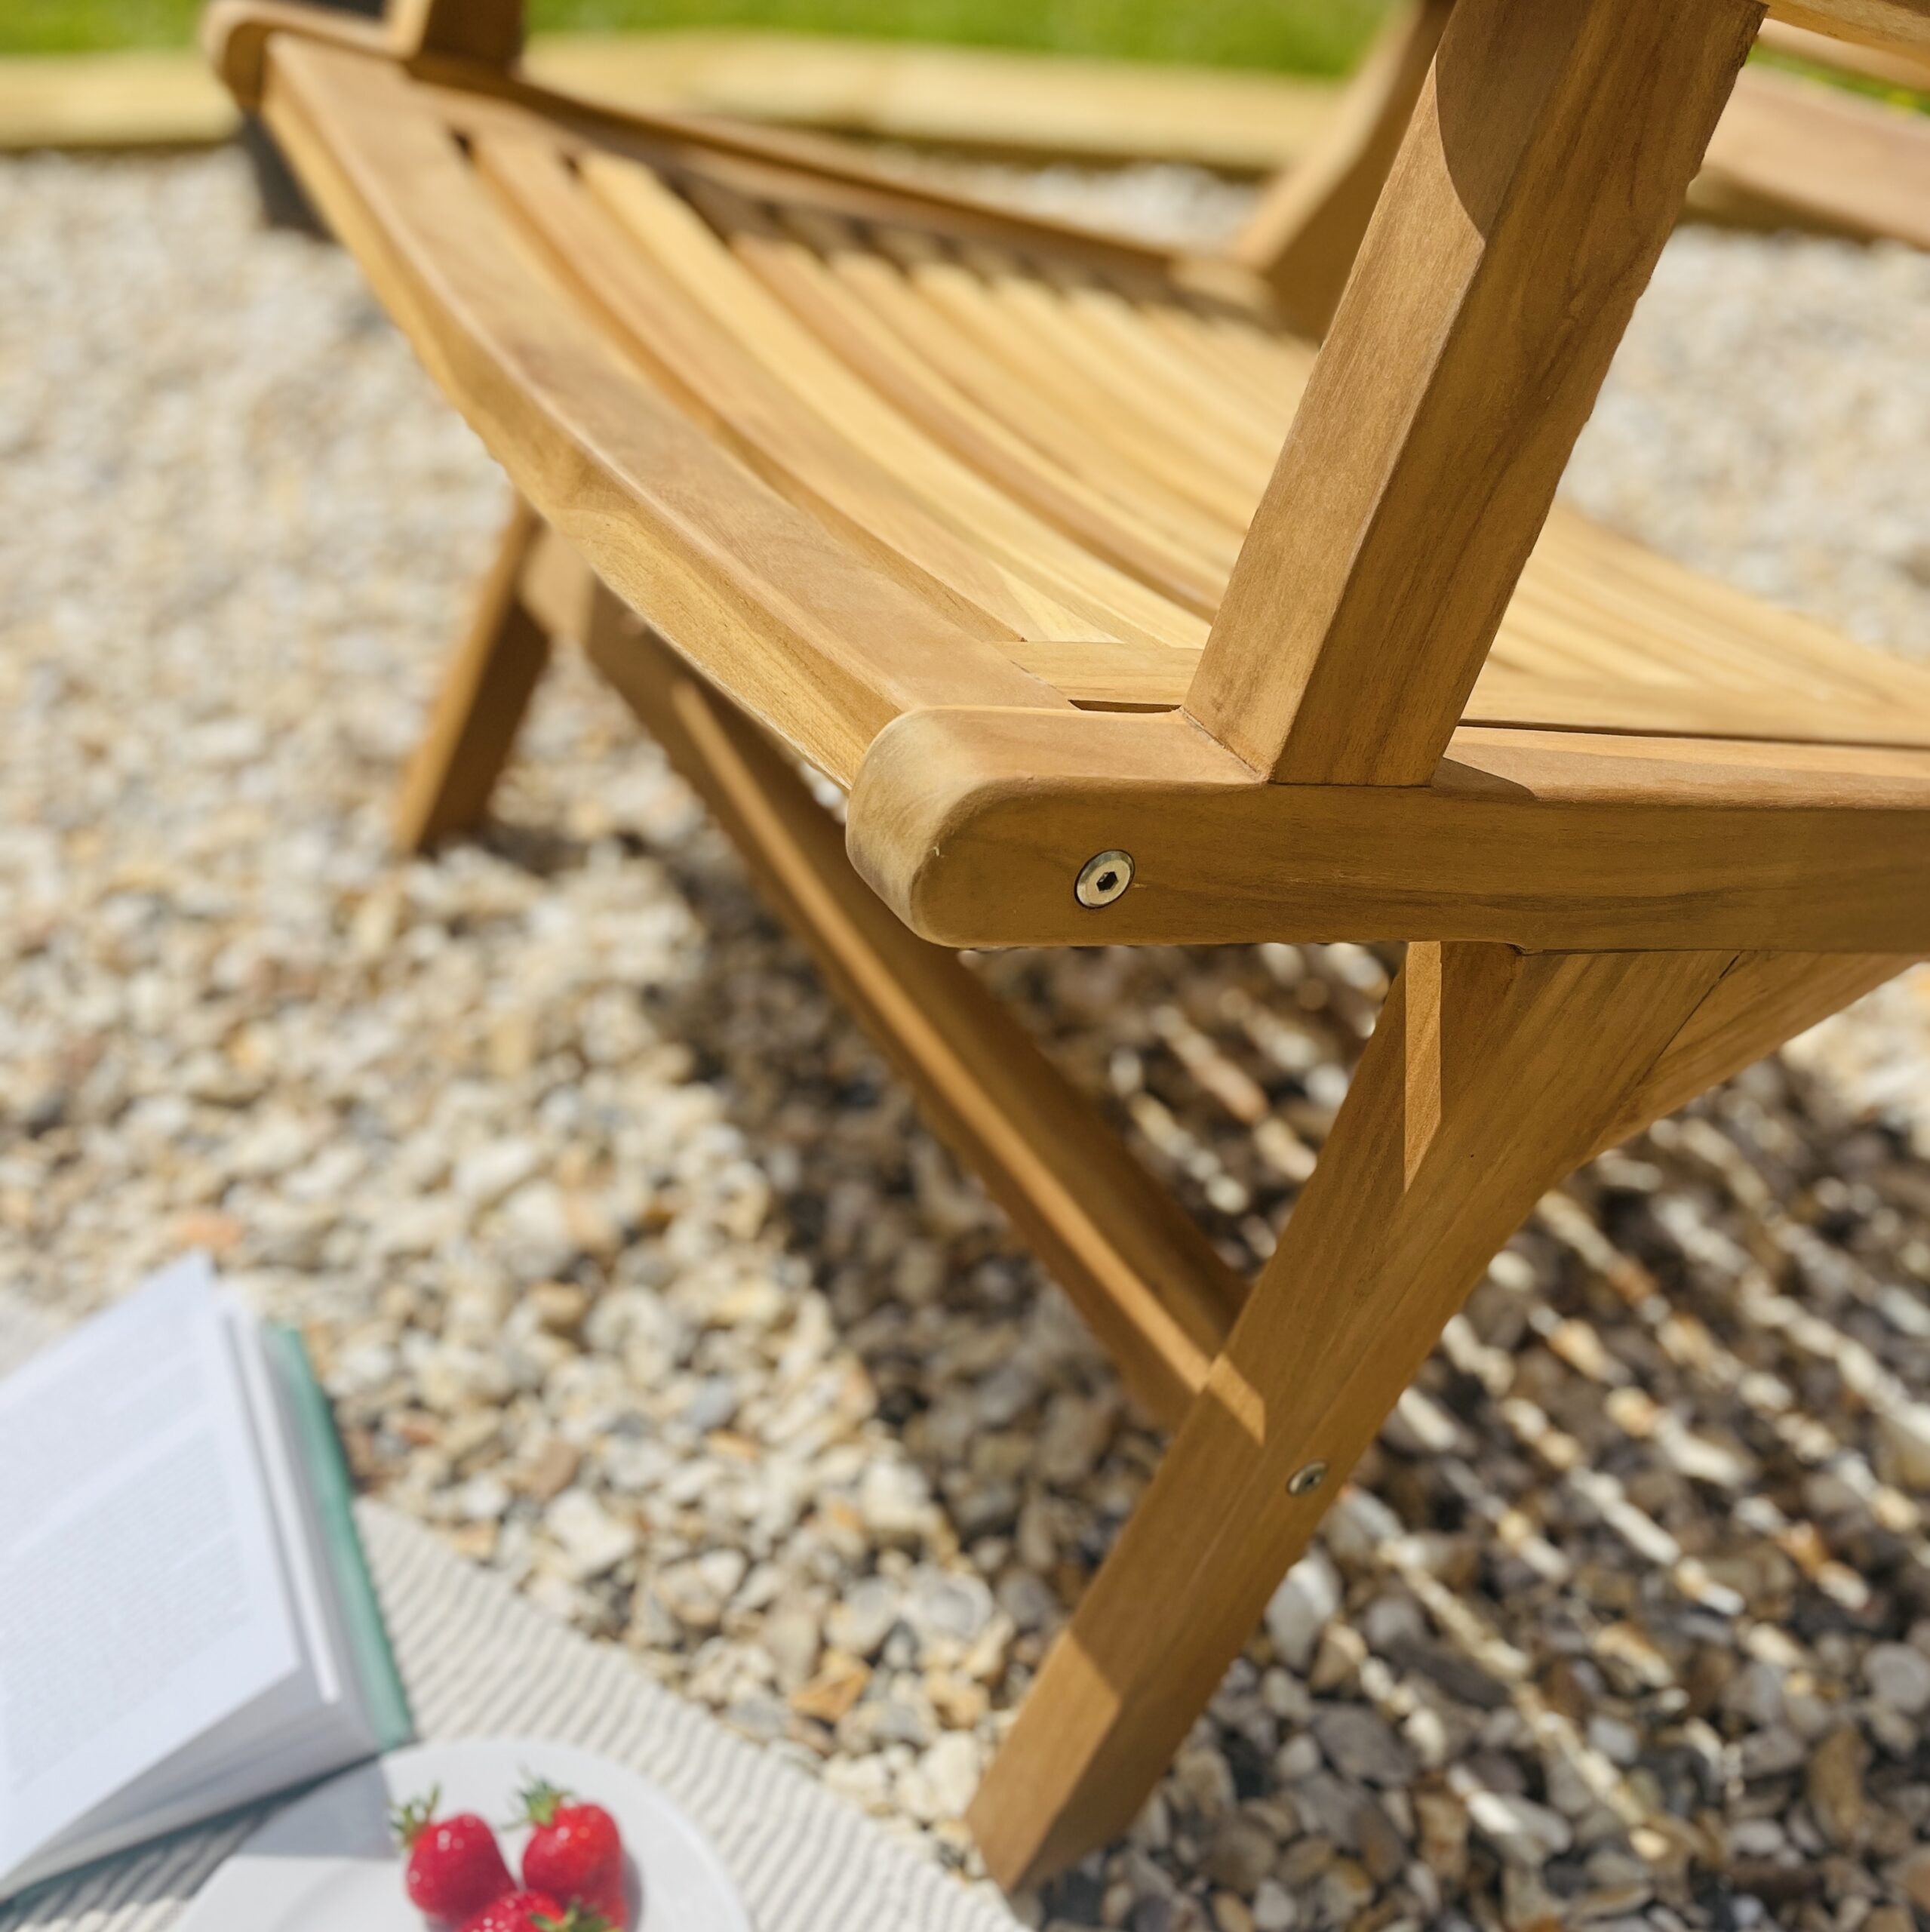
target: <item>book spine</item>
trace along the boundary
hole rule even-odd
[[[414,1726],[354,1515],[352,1481],[328,1403],[298,1332],[285,1324],[266,1324],[263,1331],[265,1346],[283,1385],[333,1574],[352,1659],[381,1751],[392,1750],[412,1740]]]

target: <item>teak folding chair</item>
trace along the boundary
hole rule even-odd
[[[524,497],[407,789],[404,835],[422,843],[480,813],[554,635],[579,638],[736,838],[756,873],[1172,1431],[1166,1461],[1046,1661],[970,1813],[990,1869],[1013,1886],[1058,1869],[1127,1825],[1445,1322],[1540,1195],[1578,1165],[1930,951],[1930,675],[1761,607],[1551,507],[1559,477],[1763,15],[1754,0],[1459,0],[1320,350],[1288,334],[1258,285],[1212,265],[890,183],[801,137],[589,108],[519,78],[517,6],[412,0],[380,30],[265,5],[217,11],[216,57]],[[1241,1281],[946,948],[1347,940],[1408,941],[1405,964],[1314,1172],[1258,1280]],[[1930,0],[1803,0],[1805,22],[1907,42],[1930,40]],[[800,759],[848,792],[843,829],[813,801]]]

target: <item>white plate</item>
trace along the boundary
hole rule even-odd
[[[518,1792],[532,1775],[604,1805],[616,1820],[630,1856],[628,1885],[633,1926],[642,1932],[751,1932],[750,1922],[719,1859],[689,1818],[659,1789],[620,1764],[579,1749],[532,1739],[487,1739],[413,1746],[346,1774],[312,1792],[271,1820],[225,1863],[179,1923],[177,1932],[424,1932],[429,1922],[408,1903],[389,1817],[393,1807],[440,1786],[442,1811],[474,1811],[494,1823],[512,1815]],[[515,1875],[527,1832],[502,1832],[503,1851]]]

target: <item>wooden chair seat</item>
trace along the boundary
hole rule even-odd
[[[287,36],[269,79],[269,117],[432,369],[532,503],[616,591],[733,700],[846,788],[895,721],[923,724],[911,768],[858,791],[853,848],[862,870],[914,926],[951,943],[1005,943],[1083,937],[1068,883],[1085,854],[1059,854],[1056,878],[1024,892],[991,847],[971,857],[958,823],[941,881],[920,851],[940,801],[924,779],[945,764],[937,740],[967,714],[1014,715],[985,785],[1012,783],[1011,758],[1035,758],[1103,812],[1104,773],[1176,774],[1186,701],[1226,582],[1306,383],[1314,352],[1274,319],[1263,293],[1206,264],[853,174],[808,141],[664,117],[618,119],[516,82],[464,84],[370,53]],[[1458,762],[1543,814],[1529,829],[1554,867],[1570,862],[1558,811],[1624,777],[1631,808],[1659,768],[1710,802],[1769,784],[1780,801],[1840,811],[1842,777],[1879,778],[1914,839],[1930,829],[1930,676],[1710,584],[1558,509],[1548,521],[1466,704]],[[1449,915],[1440,932],[1536,944],[1751,937],[1751,921],[1602,918],[1590,918]],[[1746,845],[1790,903],[1812,908],[1803,943],[1818,946],[1844,900],[1803,891],[1810,869],[1840,871],[1842,848],[1783,813]],[[1414,879],[1337,900],[1298,868],[1293,937],[1399,936],[1413,916]],[[1105,935],[1136,941],[1281,936],[1161,890],[1139,853],[1141,884]],[[1427,838],[1375,797],[1366,836],[1424,868]],[[1930,917],[1898,921],[1836,925],[1846,946],[1930,942]],[[1644,848],[1655,834],[1630,823],[1618,863],[1640,867],[1625,888],[1657,912]],[[1243,772],[1194,757],[1194,783],[1213,800]],[[1733,884],[1733,838],[1707,852],[1702,878]],[[1338,801],[1330,796],[1277,837],[1301,845]],[[1879,768],[1831,758],[1825,747],[1890,748]]]
[[[1131,1389],[1174,1429],[1168,1457],[1044,1666],[971,1811],[990,1869],[1013,1885],[1053,1872],[1129,1824],[1357,1459],[1495,1251],[1562,1176],[1930,950],[1930,676],[1710,584],[1552,506],[1563,469],[1763,19],[1756,0],[1460,0],[1426,61],[1323,346],[1296,340],[1255,278],[896,182],[806,139],[591,108],[522,80],[515,0],[405,0],[380,29],[257,2],[216,11],[216,56],[522,497],[405,793],[404,836],[423,844],[480,815],[555,635],[574,634],[732,835],[772,898],[1106,1341]],[[948,949],[961,946],[1405,940],[1407,959],[1274,1256],[1249,1288]],[[1930,39],[1930,0],[1797,0],[1802,20]],[[814,801],[794,753],[847,790],[842,824]]]
[[[517,413],[510,467],[567,472],[579,446],[647,449],[671,408],[704,437],[704,508],[723,523],[776,518],[776,495],[809,519],[811,555],[768,592],[815,600],[820,584],[863,606],[844,705],[821,718],[766,681],[782,669],[713,654],[705,669],[846,784],[893,698],[936,677],[944,703],[1149,711],[1181,707],[1233,563],[1304,387],[1314,350],[1272,317],[1259,293],[1244,303],[1176,285],[1188,266],[1038,228],[1021,236],[957,202],[904,201],[762,157],[639,141],[312,46],[290,51],[279,69],[332,165],[380,187],[352,211],[427,288],[418,330],[467,335],[480,355],[450,386],[481,426],[504,383],[549,407]],[[1930,675],[1707,581],[1558,509],[1526,571],[1463,717],[1474,724],[1930,748]],[[629,546],[615,532],[583,552],[620,589]],[[557,376],[575,361],[601,377],[592,416]],[[675,637],[654,585],[633,601]],[[638,475],[639,507],[653,507],[657,478]]]

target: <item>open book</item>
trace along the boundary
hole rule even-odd
[[[406,1742],[410,1719],[349,1511],[350,1486],[324,1400],[293,1331],[263,1325],[217,1288],[206,1258],[195,1256],[155,1276],[127,1300],[42,1352],[0,1384],[0,1898],[112,1852],[229,1810]]]

